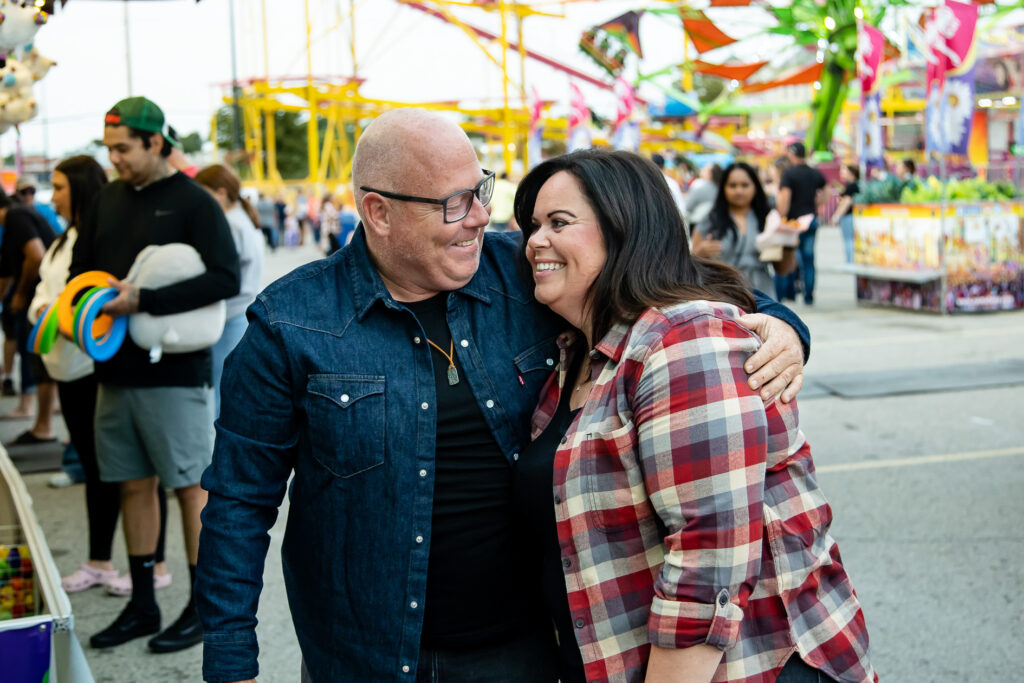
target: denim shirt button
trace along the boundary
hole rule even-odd
[[[410,608],[415,610],[416,609],[418,608],[418,602],[416,601],[411,601],[410,604]]]
[[[495,405],[493,400],[487,400],[485,405],[486,405],[487,408],[493,408],[494,406]]]
[[[419,476],[422,478],[426,477],[427,475],[427,470],[425,469],[421,469],[419,472]]]
[[[519,453],[514,453],[512,457],[513,461],[518,461],[519,457]]]
[[[350,399],[350,396],[347,394],[342,394],[340,397],[340,401],[343,403],[347,403]]]
[[[549,366],[553,366],[554,364],[554,360],[550,358],[546,359],[546,364]]]
[[[409,665],[403,665],[402,668],[402,672],[405,673],[409,673],[410,671],[410,669]]]
[[[425,538],[421,535],[419,535],[415,537],[415,542],[418,544],[422,544]]]
[[[464,348],[468,348],[469,344],[468,340],[464,339],[460,341],[460,346]]]
[[[420,345],[419,344],[421,343],[421,339],[419,336],[415,336],[413,339],[414,344]]]
[[[429,405],[427,402],[423,402],[422,404],[421,402],[421,409],[423,410],[427,410],[429,409]]]

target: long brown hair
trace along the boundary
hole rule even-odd
[[[592,322],[593,340],[599,340],[618,322],[633,323],[647,308],[665,306],[684,301],[705,299],[732,303],[748,312],[756,311],[756,304],[740,273],[727,265],[694,257],[689,252],[685,225],[661,172],[651,161],[629,152],[593,149],[575,152],[549,160],[535,167],[520,183],[514,202],[515,217],[523,232],[521,263],[526,264],[525,247],[533,230],[533,212],[538,193],[547,180],[558,172],[565,171],[575,178],[598,218],[608,257],[588,293],[587,306]]]
[[[64,231],[57,239],[58,244],[57,249],[61,248],[68,236],[70,228],[77,228],[98,194],[108,180],[106,174],[100,165],[93,157],[86,155],[77,155],[64,160],[56,166],[55,170],[63,174],[67,179],[71,200],[70,207],[69,229]]]
[[[260,228],[259,214],[247,199],[240,195],[241,186],[240,181],[234,172],[222,164],[215,164],[202,169],[195,177],[196,182],[212,190],[224,189],[230,202],[240,202],[243,208],[255,227]]]

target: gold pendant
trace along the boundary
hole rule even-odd
[[[460,380],[459,375],[457,369],[454,365],[450,365],[447,371],[447,376],[450,387],[458,384]]]

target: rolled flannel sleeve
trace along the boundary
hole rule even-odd
[[[743,363],[759,344],[752,334],[733,321],[703,316],[673,328],[647,357],[636,386],[633,406],[645,483],[653,508],[667,529],[665,559],[654,585],[655,594],[648,622],[649,642],[661,648],[680,649],[704,643],[725,651],[737,642],[744,609],[760,573],[762,538],[762,509],[767,441],[767,423],[763,401],[747,387]]]
[[[257,676],[256,612],[263,583],[264,564],[270,540],[268,532],[276,519],[294,463],[297,428],[285,347],[268,320],[264,303],[257,299],[248,310],[249,327],[227,362],[221,383],[224,399],[216,426],[217,434],[212,462],[202,477],[202,486],[210,493],[203,513],[196,581],[196,602],[204,630],[203,679],[213,682],[245,680]]]

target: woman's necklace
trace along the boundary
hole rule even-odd
[[[432,341],[427,338],[428,344],[429,344],[438,351],[450,362],[447,371],[447,377],[449,385],[453,386],[458,384],[460,380],[458,372],[454,362],[454,341],[452,338],[450,345],[450,349],[448,353],[444,352],[444,350]]]

